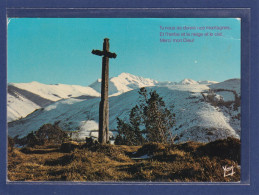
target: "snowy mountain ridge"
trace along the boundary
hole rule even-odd
[[[66,85],[64,84],[48,85],[33,81],[29,83],[8,83],[7,106],[7,118],[9,122],[22,118],[33,112],[35,109],[39,109],[59,100],[74,97],[99,97],[100,93],[97,92],[93,89],[89,87],[85,87],[77,85]]]
[[[60,100],[69,98],[74,97],[85,99],[91,97],[99,97],[101,92],[101,79],[97,79],[97,81],[91,84],[87,87],[76,85],[54,84],[49,85],[40,83],[35,81],[28,83],[8,83],[8,93],[7,97],[8,101],[7,105],[8,115],[7,117],[9,122],[25,117],[31,113],[35,110],[46,106],[52,103]],[[172,82],[168,81],[164,82],[161,82],[151,79],[133,75],[129,73],[122,73],[116,77],[109,78],[109,96],[116,96],[129,91],[143,87],[177,85],[204,84],[212,84],[218,82],[211,81],[207,81],[197,82],[191,79],[185,79],[179,82]]]
[[[145,78],[137,76],[127,73],[122,73],[116,77],[111,77],[109,80],[109,95],[111,96],[115,96],[129,91],[143,87],[147,87],[154,86],[158,84],[158,81],[147,78]],[[97,79],[97,81],[88,86],[101,93],[101,79]]]
[[[186,85],[199,84],[198,82],[191,79],[187,79],[187,78],[183,80],[178,83],[178,84],[182,85]]]
[[[206,85],[218,83],[219,82],[213,81],[197,81],[190,79],[186,78],[179,82],[165,81],[161,82],[153,79],[141,77],[142,76],[136,76],[129,73],[122,73],[116,77],[111,77],[109,80],[109,95],[112,96],[120,95],[120,94],[136,89],[143,87],[161,86],[172,85],[189,85],[206,84]],[[101,81],[100,77],[97,81],[88,86],[92,88],[100,93],[101,93]]]
[[[164,100],[167,107],[176,114],[176,124],[172,131],[176,138],[176,142],[182,142],[190,140],[196,141],[207,142],[231,136],[232,137],[240,138],[240,106],[239,102],[240,98],[240,79],[229,80],[219,83],[213,84],[207,80],[204,85],[192,80],[184,80],[181,84],[173,82],[159,82],[151,79],[147,79],[124,73],[117,77],[111,78],[110,81],[113,85],[114,89],[109,99],[110,127],[111,132],[115,137],[117,132],[111,130],[115,130],[117,126],[116,118],[119,117],[127,121],[130,110],[138,101],[138,88],[145,87],[149,90],[156,90]],[[29,132],[38,130],[44,124],[49,123],[53,124],[58,121],[62,129],[73,132],[74,139],[85,139],[85,136],[98,136],[99,104],[100,98],[98,97],[87,99],[83,99],[70,97],[66,99],[62,99],[51,104],[32,113],[23,119],[9,123],[9,127],[8,132],[10,136],[17,136],[21,137],[26,136]],[[94,90],[98,92],[98,81],[90,85]]]
[[[76,85],[56,84],[52,85],[43,84],[35,81],[28,83],[10,83],[9,85],[15,86],[16,87],[30,92],[38,95],[44,98],[48,99],[52,101],[57,101],[61,99],[73,97],[77,97],[83,95],[96,96],[100,96],[100,93],[89,87],[85,87],[77,85]]]

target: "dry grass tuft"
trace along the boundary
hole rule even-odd
[[[141,181],[174,182],[190,182],[194,181],[215,182],[219,182],[240,181],[240,170],[238,166],[240,159],[240,140],[232,139],[220,140],[206,144],[191,142],[175,145],[169,145],[154,143],[149,143],[142,146],[131,146],[103,145],[95,144],[88,147],[79,147],[68,153],[64,153],[59,150],[60,146],[54,145],[37,146],[36,148],[9,148],[8,153],[8,179],[11,181]],[[235,170],[234,176],[224,177],[222,166],[229,166],[233,165]],[[143,159],[140,157],[145,155],[149,158]]]

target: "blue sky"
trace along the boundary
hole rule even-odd
[[[84,85],[89,85],[97,79],[101,77],[101,57],[91,54],[92,49],[102,49],[103,38],[108,37],[110,40],[110,51],[117,53],[117,59],[110,59],[110,77],[116,76],[123,72],[127,72],[136,75],[154,79],[161,81],[179,81],[185,78],[190,78],[196,80],[209,80],[222,81],[232,78],[240,78],[240,20],[233,18],[165,18],[158,19],[150,18],[137,19],[129,18],[118,19],[108,18],[104,19],[90,18],[49,18],[45,19],[41,18],[13,18],[8,20],[8,82],[27,82],[36,81],[47,84],[54,84],[58,83]],[[231,30],[222,31],[224,36],[218,37],[214,36],[210,37],[197,37],[193,43],[161,43],[159,34],[161,33],[160,26],[230,26]],[[209,32],[207,30],[194,32]]]

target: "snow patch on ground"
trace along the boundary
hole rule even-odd
[[[87,120],[89,121],[82,121],[80,122],[80,126],[79,130],[75,135],[74,133],[72,139],[85,139],[85,137],[96,137],[97,139],[98,135],[98,123],[96,121],[92,120]]]
[[[222,97],[225,102],[231,101],[235,101],[235,96],[233,92],[229,91],[218,91],[220,92],[215,92]]]
[[[197,112],[197,114],[201,119],[201,125],[206,128],[212,128],[216,127],[222,129],[227,129],[231,132],[233,136],[236,134],[234,129],[229,125],[229,118],[225,117],[223,113],[219,112],[216,108],[208,105],[208,106],[203,108]]]

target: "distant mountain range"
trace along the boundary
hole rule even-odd
[[[167,107],[176,114],[176,125],[172,130],[177,142],[182,142],[190,140],[196,141],[207,142],[230,136],[240,138],[240,79],[232,79],[220,83],[213,81],[196,81],[189,79],[185,79],[180,82],[161,82],[151,79],[140,77],[127,73],[123,73],[118,76],[109,79],[109,88],[110,130],[116,130],[117,125],[116,118],[119,117],[127,121],[130,109],[137,103],[139,96],[137,90],[142,87],[147,87],[148,90],[156,90],[165,101]],[[101,81],[99,78],[98,80],[87,87],[72,85],[56,84],[58,85],[47,85],[36,82],[26,83],[8,83],[8,101],[7,105],[8,115],[8,134],[13,137],[17,135],[20,137],[26,136],[29,132],[38,130],[43,124],[59,122],[59,125],[65,130],[73,132],[74,139],[83,139],[87,136],[98,137],[98,121]],[[117,131],[111,131],[111,134],[116,135]]]

